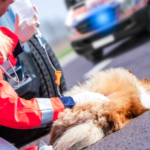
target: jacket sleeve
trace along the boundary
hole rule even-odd
[[[48,124],[52,122],[57,119],[58,115],[58,113],[64,111],[65,108],[72,108],[75,104],[74,100],[70,97],[54,98],[34,98],[30,100],[27,100],[20,98],[8,82],[1,80],[0,81],[0,125],[18,129],[31,129],[36,127],[40,127]]]

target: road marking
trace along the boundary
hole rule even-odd
[[[60,58],[59,62],[62,68],[63,67],[64,67],[71,62],[77,58],[78,56],[75,52],[71,52],[71,53],[67,55],[61,59]]]
[[[113,58],[108,58],[104,60],[98,64],[84,75],[83,78],[86,79],[92,76],[93,76],[93,74],[103,69],[104,68],[113,61]]]

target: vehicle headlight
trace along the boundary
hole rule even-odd
[[[116,8],[112,7],[110,7],[103,9],[98,11],[98,12],[93,14],[92,16],[87,19],[87,28],[91,28],[95,30],[96,29],[102,28],[107,26],[108,25],[109,25],[115,21],[117,17],[115,16],[117,16],[116,13]],[[86,29],[86,26],[85,27]]]
[[[104,25],[111,22],[115,20],[116,16],[115,11],[111,9],[107,9],[107,10],[102,11],[98,14],[94,16],[95,22],[96,22],[100,25]]]

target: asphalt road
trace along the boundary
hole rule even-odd
[[[76,85],[78,81],[83,83],[86,79],[97,71],[100,70],[111,68],[123,67],[131,71],[140,79],[146,78],[150,80],[150,35],[146,33],[143,33],[124,40],[104,49],[104,56],[99,62],[95,63],[89,62],[85,58],[80,56],[76,57],[72,60],[71,60],[63,66],[62,66],[66,80],[67,86],[69,90],[75,83]],[[129,149],[136,150],[150,150],[150,112],[148,112],[135,119],[128,125],[123,129],[105,138],[100,142],[87,149],[92,149],[96,150],[100,149],[105,150],[119,150],[126,149],[131,150]],[[42,140],[49,144],[49,135],[48,135],[44,137],[43,136]],[[39,140],[37,140],[21,148],[25,148],[31,145],[39,143]]]
[[[150,79],[150,35],[146,33],[142,33],[132,38],[129,38],[104,49],[104,56],[99,62],[95,63],[90,62],[85,59],[85,58],[80,56],[63,67],[63,69],[65,76],[67,84],[68,89],[70,89],[75,83],[76,85],[78,81],[82,83],[85,79],[86,74],[87,74],[94,68],[96,68],[96,71],[103,69],[122,67],[132,71],[139,79],[146,78]],[[89,74],[91,75],[95,72],[93,72]],[[109,64],[106,63],[108,62]],[[104,62],[104,67],[103,65]]]

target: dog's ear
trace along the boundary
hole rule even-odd
[[[141,83],[144,84],[149,84],[149,80],[144,78],[144,79],[141,80]]]
[[[128,70],[129,73],[133,74],[132,71]]]
[[[63,136],[62,135],[67,129],[65,126],[61,125],[57,125],[53,126],[53,127],[50,133],[50,141],[49,145],[53,145],[59,137]]]

